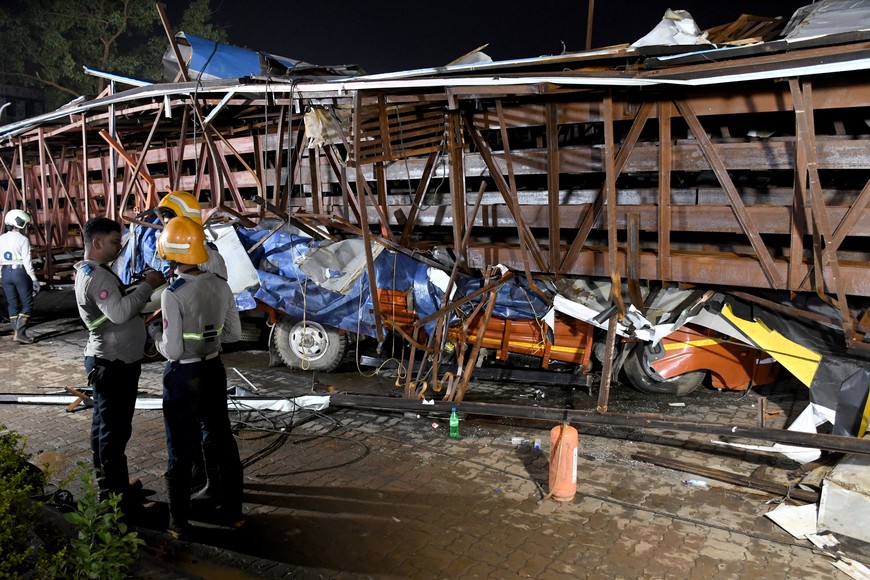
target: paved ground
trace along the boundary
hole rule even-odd
[[[461,440],[448,439],[446,417],[331,409],[317,414],[236,411],[232,414],[245,467],[245,506],[249,524],[241,531],[198,527],[190,545],[168,541],[165,535],[145,530],[150,560],[165,563],[164,577],[435,578],[482,577],[587,578],[847,578],[807,542],[795,540],[763,516],[781,497],[713,481],[704,490],[680,483],[690,475],[631,460],[632,453],[649,452],[745,475],[753,474],[785,483],[795,465],[779,456],[723,449],[701,434],[581,427],[578,493],[571,503],[542,500],[548,485],[549,424],[464,417]],[[9,325],[0,323],[0,359],[5,393],[49,393],[86,384],[80,358],[86,335],[69,307],[69,296],[43,292],[33,332],[40,340],[30,347],[11,343]],[[756,395],[770,397],[771,425],[782,426],[807,404],[803,388],[784,382],[748,396],[706,389],[681,400],[686,407],[668,406],[675,400],[645,396],[621,386],[613,390],[611,411],[656,413],[686,419],[754,425],[757,420]],[[0,423],[27,436],[27,450],[50,462],[59,476],[78,460],[89,460],[87,437],[91,411],[66,412],[64,405],[1,404]],[[236,346],[222,358],[270,397],[346,391],[396,395],[393,377],[360,375],[356,370],[317,377],[268,366],[268,354],[251,343]],[[161,481],[166,459],[161,412],[137,411],[129,454],[131,472],[164,499]],[[532,385],[498,385],[472,382],[467,400],[560,406],[571,396],[576,408],[594,408],[595,401],[584,392]],[[147,364],[140,384],[141,396],[160,396],[161,361]],[[512,437],[543,441],[541,450],[511,443]],[[852,555],[868,561],[866,545],[850,546]],[[230,385],[248,386],[230,369]]]

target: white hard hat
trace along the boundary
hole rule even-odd
[[[4,221],[6,225],[18,228],[25,228],[31,221],[31,216],[26,212],[19,209],[14,209],[7,212]]]

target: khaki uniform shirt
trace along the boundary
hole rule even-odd
[[[80,316],[90,333],[84,356],[93,356],[109,360],[119,360],[129,364],[142,360],[147,336],[144,323],[138,313],[151,297],[152,289],[150,285],[143,282],[126,294],[121,280],[106,266],[90,259],[76,263],[75,292]]]
[[[234,297],[227,282],[213,273],[208,272],[195,275],[183,273],[162,293],[161,302],[163,321],[162,333],[155,337],[155,343],[159,352],[170,361],[191,362],[215,356],[219,353],[222,342],[235,342],[241,338],[241,325]]]

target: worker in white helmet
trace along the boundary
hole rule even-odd
[[[23,233],[31,221],[30,215],[21,209],[12,209],[5,214],[4,221],[7,233],[0,235],[0,277],[7,302],[8,314],[14,330],[13,341],[24,344],[34,343],[34,339],[26,334],[33,307],[33,299],[41,289],[33,269],[31,258],[31,248],[28,236]]]

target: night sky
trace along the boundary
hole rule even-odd
[[[510,2],[503,0],[445,0],[425,2],[417,0],[352,1],[344,0],[323,0],[311,2],[248,0],[213,0],[217,21],[227,25],[230,43],[320,65],[357,64],[369,73],[405,70],[443,65],[484,44],[490,43],[484,51],[495,60],[536,57],[584,50],[588,5],[586,1],[535,0],[527,2]],[[592,48],[631,42],[643,36],[659,22],[667,8],[688,10],[702,30],[733,21],[742,13],[789,18],[796,8],[806,5],[807,1],[772,0],[717,2],[695,0],[679,3],[655,0],[624,2],[597,0],[595,7]]]

